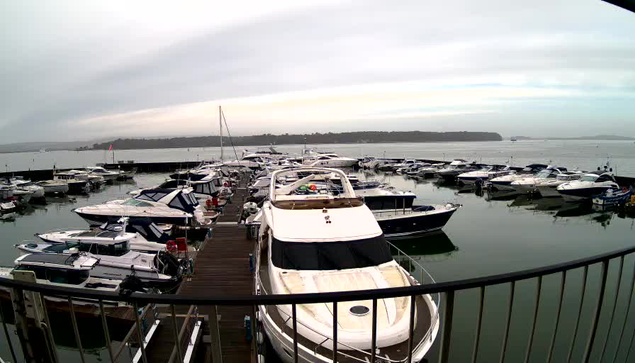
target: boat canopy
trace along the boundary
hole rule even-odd
[[[152,189],[142,190],[139,195],[133,199],[140,200],[152,201],[165,204],[173,208],[181,210],[188,213],[192,213],[198,204],[198,202],[190,192],[190,190],[178,189]]]

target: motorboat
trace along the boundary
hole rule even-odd
[[[14,201],[10,201],[4,202],[0,201],[0,214],[5,215],[12,214],[15,210],[16,212],[17,207],[16,203]]]
[[[592,198],[592,202],[594,206],[606,207],[621,206],[625,205],[632,198],[633,190],[624,188],[622,190],[618,191],[611,189],[606,190],[603,194],[597,195]]]
[[[358,160],[356,159],[340,156],[334,153],[325,153],[323,154],[319,154],[312,158],[305,159],[303,164],[306,165],[316,167],[340,168],[343,167],[352,167],[358,164]]]
[[[121,281],[116,279],[95,277],[92,274],[93,269],[99,264],[99,260],[93,257],[76,253],[72,254],[63,254],[28,254],[18,257],[14,262],[14,268],[0,267],[0,278],[11,279],[15,279],[17,275],[21,273],[30,272],[35,275],[35,282],[39,284],[86,289],[90,291],[109,292],[118,292]]]
[[[91,186],[88,178],[88,174],[75,170],[65,171],[66,172],[56,171],[54,174],[54,180],[61,180],[65,181],[68,185],[68,193],[75,194],[87,194],[91,190]]]
[[[408,166],[402,167],[394,171],[398,174],[404,175],[413,176],[417,174],[420,168],[427,167],[428,167],[432,164],[420,162],[416,162]]]
[[[199,202],[205,203],[206,201],[219,196],[221,190],[227,190],[227,187],[217,186],[221,183],[219,178],[205,178],[197,181],[191,181],[183,179],[169,179],[159,185],[149,188],[130,191],[128,194],[134,196],[138,196],[143,191],[147,189],[184,189],[191,188],[192,192]],[[227,192],[231,195],[231,190]]]
[[[365,169],[376,169],[385,163],[385,160],[375,158],[375,157],[370,156],[366,156],[359,161],[358,164],[359,167]]]
[[[102,177],[107,182],[112,182],[120,178],[120,172],[118,171],[110,171],[100,166],[92,166],[90,167],[86,167],[85,170],[90,174],[96,175]]]
[[[612,174],[608,172],[601,173],[591,173],[583,175],[579,180],[564,183],[557,187],[557,191],[566,201],[576,201],[591,200],[592,197],[600,195],[606,192],[607,190],[620,191],[621,189]]]
[[[102,204],[77,208],[72,210],[94,227],[107,222],[115,222],[122,217],[130,217],[130,220],[144,218],[158,224],[162,223],[185,226],[195,224],[206,226],[211,224],[212,220],[204,216],[202,207],[194,196],[190,187],[182,189],[152,189],[144,190],[136,197],[123,200],[115,200]]]
[[[508,167],[497,165],[489,165],[477,170],[464,173],[458,175],[457,180],[461,183],[470,185],[479,182],[483,184],[491,178],[494,178],[511,173],[512,170]]]
[[[413,286],[420,283],[393,259],[389,245],[372,213],[356,194],[344,173],[338,170],[317,168],[306,170],[310,174],[293,183],[281,185],[276,180],[291,171],[282,170],[274,172],[270,189],[270,197],[263,205],[256,252],[255,294],[260,295],[272,294],[281,295],[335,292]],[[410,310],[416,309],[412,342],[412,361],[421,361],[433,344],[439,329],[438,304],[431,295],[419,295],[413,300],[409,297],[377,299],[377,318],[376,355],[378,361],[395,362],[407,361],[409,353]],[[329,303],[296,304],[297,346],[298,362],[333,362],[333,304]],[[361,301],[341,302],[337,304],[337,362],[360,362],[371,361],[373,300]],[[258,306],[259,327],[266,333],[274,349],[284,362],[293,362],[294,349],[292,307],[287,305]],[[337,173],[342,181],[342,193],[333,194],[312,187],[314,179],[321,173]]]
[[[24,178],[20,177],[14,177],[9,180],[9,183],[19,189],[25,190],[31,193],[31,199],[41,199],[45,197],[45,192],[44,188],[40,186],[29,180],[25,180]]]
[[[427,233],[440,230],[444,227],[455,212],[459,209],[460,205],[449,203],[444,205],[428,205],[416,206],[406,209],[398,209],[376,210],[372,212],[383,231],[386,238],[392,238],[409,236],[419,234]]]
[[[7,184],[0,183],[0,202],[12,199],[14,195],[15,188]]]
[[[44,193],[50,195],[59,194],[63,195],[69,193],[69,187],[68,183],[64,180],[46,180],[44,181],[40,181],[36,183],[36,184],[44,189]]]
[[[567,171],[567,169],[563,167],[555,167],[551,166],[543,170],[532,176],[527,176],[513,181],[510,185],[515,191],[522,194],[527,193],[531,193],[536,191],[536,183],[540,182],[541,183],[549,179],[556,179],[558,175],[565,174]]]
[[[122,218],[116,223],[105,223],[97,228],[87,229],[55,230],[44,233],[36,233],[35,237],[43,242],[53,244],[76,243],[109,243],[112,241],[119,243],[127,242],[130,250],[147,253],[157,253],[166,249],[166,243],[172,239],[157,225],[147,220],[137,220],[132,224],[128,223],[128,218]]]
[[[113,231],[114,238],[103,238],[106,232],[100,232],[101,237],[89,233],[82,239],[76,238],[65,243],[29,242],[14,245],[23,254],[60,254],[65,255],[79,252],[84,255],[99,260],[99,264],[92,269],[91,276],[121,280],[130,275],[134,275],[142,281],[151,284],[155,287],[167,287],[174,286],[180,279],[184,268],[175,257],[163,250],[155,254],[149,254],[131,250],[128,237]]]
[[[435,163],[427,167],[423,167],[419,169],[416,175],[416,176],[424,178],[430,178],[436,176],[438,171],[444,168],[446,164],[442,163]]]
[[[364,202],[371,210],[394,209],[407,209],[412,208],[416,195],[411,192],[401,191],[397,190],[393,187],[374,182],[362,182],[364,183],[359,183],[353,188],[357,196],[362,198]]]
[[[582,177],[582,173],[578,172],[571,172],[567,171],[567,172],[557,175],[555,179],[551,178],[540,179],[535,182],[535,189],[539,192],[542,197],[561,197],[557,190],[558,186],[567,182],[578,180]]]
[[[447,181],[454,181],[458,175],[471,171],[477,170],[479,168],[474,164],[468,162],[462,159],[455,159],[446,167],[437,171],[438,176],[443,179]]]
[[[548,166],[544,164],[530,164],[518,172],[514,172],[506,175],[494,177],[489,180],[488,185],[497,190],[502,191],[515,191],[515,188],[511,186],[512,183],[518,180],[529,177],[536,174],[541,171],[547,168]]]

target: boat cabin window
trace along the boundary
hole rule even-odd
[[[538,178],[547,178],[551,177],[552,171],[553,170],[542,170],[535,176]],[[553,177],[555,177],[554,175]]]
[[[82,242],[78,243],[68,244],[68,248],[77,247],[80,251],[84,252],[88,252],[99,255],[117,256],[121,256],[127,253],[129,250],[128,242],[123,242],[111,244],[85,243]]]
[[[87,280],[89,276],[89,270],[71,270],[50,268],[46,270],[46,277],[50,282],[54,283],[71,284],[75,285],[80,284]]]
[[[15,269],[15,270],[26,271],[33,271],[35,274],[37,279],[40,279],[45,280],[46,278],[46,268],[42,266],[18,265]]]
[[[282,269],[303,270],[334,270],[369,267],[392,261],[392,257],[388,246],[383,235],[379,236],[367,239],[341,242],[284,242],[274,238],[272,245],[272,261],[275,266]]]
[[[602,182],[613,181],[613,178],[608,175],[602,175],[597,178],[596,182]]]
[[[586,175],[582,176],[580,180],[583,181],[588,182],[592,182],[599,181],[599,177],[597,175],[589,174],[590,175]]]
[[[139,200],[135,199],[131,199],[127,201],[121,204],[124,205],[131,206],[146,207],[153,207],[153,205],[149,203]]]

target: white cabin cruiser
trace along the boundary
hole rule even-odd
[[[107,222],[115,222],[122,217],[129,217],[133,219],[144,218],[158,224],[189,225],[193,224],[210,225],[212,221],[204,216],[202,208],[193,194],[191,188],[183,189],[152,189],[144,190],[136,197],[123,200],[115,200],[102,204],[77,208],[72,210],[94,227]]]
[[[105,168],[98,166],[95,166],[91,167],[86,167],[86,171],[90,174],[91,174],[103,177],[106,182],[111,182],[118,179],[119,178],[121,173],[118,170],[117,172],[106,170]]]
[[[457,175],[457,180],[464,184],[474,184],[477,182],[481,182],[483,183],[487,181],[491,178],[494,178],[511,173],[512,170],[510,168],[498,165],[493,165],[489,166],[486,166],[478,170],[468,172]]]
[[[578,180],[565,183],[557,187],[557,191],[565,200],[574,201],[578,201],[589,200],[593,197],[604,193],[610,189],[618,192],[620,188],[612,174],[608,172],[603,173],[592,173],[586,174]]]
[[[68,192],[76,194],[85,194],[90,191],[91,187],[87,173],[74,170],[68,171],[58,171],[54,173],[54,180],[62,180],[68,184]]]
[[[31,197],[36,199],[40,199],[45,197],[45,192],[44,188],[40,186],[29,180],[26,180],[21,177],[14,177],[9,180],[10,184],[14,186],[19,189],[23,189],[28,191],[32,193]]]
[[[545,180],[552,179],[556,179],[558,175],[565,174],[567,171],[567,169],[563,167],[551,167],[551,166],[539,172],[535,176],[530,176],[513,181],[510,185],[516,192],[521,193],[531,193],[536,191],[536,183],[541,182],[541,184]]]
[[[92,269],[92,276],[103,278],[122,280],[133,274],[143,282],[150,283],[157,287],[162,286],[174,286],[180,279],[183,269],[178,260],[166,252],[160,252],[156,254],[149,254],[131,250],[129,242],[125,236],[118,235],[113,238],[96,238],[89,235],[84,239],[59,243],[50,243],[44,242],[40,243],[30,242],[14,245],[23,254],[70,254],[79,252],[87,256],[99,260],[99,264]]]
[[[455,180],[458,175],[462,174],[467,172],[476,170],[477,168],[473,163],[469,163],[462,159],[455,159],[446,167],[437,171],[437,175],[447,181],[451,181]]]
[[[69,191],[69,187],[68,183],[64,180],[46,180],[37,182],[37,185],[43,188],[45,193],[50,195],[55,194],[67,194]]]
[[[518,172],[514,172],[506,175],[500,176],[490,179],[489,184],[492,187],[500,191],[515,191],[514,187],[510,186],[513,182],[521,179],[529,177],[543,170],[549,166],[542,164],[530,164]]]
[[[556,188],[562,184],[572,181],[578,180],[582,177],[582,173],[578,172],[566,172],[561,174],[557,175],[556,179],[550,178],[542,179],[536,181],[535,185],[535,189],[539,192],[542,197],[561,197]]]
[[[277,187],[276,179],[290,171],[278,171],[273,174],[269,200],[263,205],[258,240],[255,285],[255,294],[289,294],[320,293],[413,286],[419,283],[392,258],[389,245],[372,213],[356,195],[345,174],[337,169],[299,169],[310,174],[296,182]],[[408,359],[409,313],[414,308],[415,314],[412,361],[421,361],[432,345],[439,329],[438,308],[430,295],[415,297],[415,306],[411,306],[411,299],[407,297],[377,300],[377,360],[389,362],[402,362]],[[298,362],[333,362],[333,311],[331,303],[318,304],[301,304],[297,306]],[[356,361],[362,362],[371,360],[372,300],[337,303],[338,362]],[[260,322],[278,355],[286,362],[293,362],[292,305],[258,306]],[[311,187],[314,177],[326,173],[337,173],[342,181],[342,193],[330,194]],[[295,193],[306,185],[313,193]]]
[[[358,164],[358,160],[356,159],[340,156],[334,153],[320,153],[314,157],[310,158],[304,160],[303,164],[306,165],[316,167],[338,168],[345,167],[352,167]]]
[[[87,242],[88,243],[109,243],[114,240],[117,243],[127,242],[131,250],[146,253],[157,253],[166,249],[166,243],[171,239],[160,227],[155,224],[145,220],[137,220],[132,224],[128,223],[128,218],[123,218],[116,223],[106,223],[96,228],[91,229],[63,230],[59,230],[42,233],[36,233],[35,237],[43,242],[52,244],[77,243]]]

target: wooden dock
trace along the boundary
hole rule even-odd
[[[193,275],[182,282],[177,294],[204,297],[240,295],[250,295],[253,291],[253,275],[250,271],[249,255],[254,250],[254,241],[247,239],[245,227],[238,224],[242,203],[247,194],[245,187],[237,189],[232,202],[227,204],[218,224],[212,229],[212,237],[207,239],[196,255]],[[252,307],[238,306],[218,306],[217,310],[223,362],[251,362],[253,355],[253,340],[247,340],[244,320],[247,315],[254,319]],[[171,316],[165,316],[146,350],[149,362],[168,362],[174,346],[174,328]],[[192,360],[196,362],[212,362],[209,319],[211,306],[198,306],[198,312],[204,319],[202,344],[198,344]],[[177,315],[187,313],[188,306],[176,308]],[[176,324],[183,324],[184,319],[180,316]],[[166,313],[168,309],[164,307],[160,310]]]

